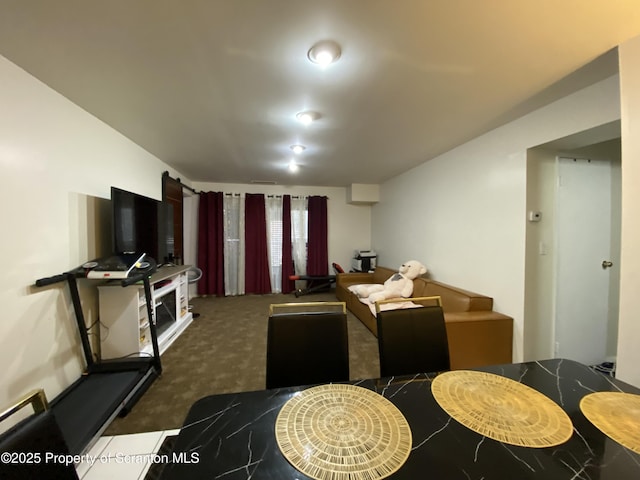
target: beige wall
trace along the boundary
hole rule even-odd
[[[168,170],[175,175],[181,176],[153,156],[4,58],[0,56],[0,106],[0,172],[4,181],[0,193],[0,223],[3,227],[0,249],[4,256],[3,273],[0,279],[0,301],[3,313],[0,323],[0,408],[12,402],[31,389],[42,387],[50,399],[78,378],[84,366],[68,292],[61,284],[39,289],[32,286],[36,279],[62,273],[110,250],[110,231],[102,221],[109,211],[110,186],[114,185],[160,199],[162,171]],[[96,320],[95,288],[87,282],[81,282],[88,323]]]
[[[523,348],[524,360],[535,360],[553,357],[553,303],[555,287],[554,281],[555,275],[554,264],[555,187],[556,167],[554,153],[540,149],[532,149],[528,151],[527,166],[527,211],[542,211],[541,222],[526,222],[525,293],[525,313],[523,325]],[[540,255],[541,247],[546,253]]]
[[[638,295],[640,287],[640,187],[640,139],[637,135],[640,130],[640,36],[619,46],[621,88],[622,174],[622,223],[620,293],[620,311],[618,345],[618,364],[617,377],[640,387],[640,385],[640,327],[638,304]]]
[[[328,197],[328,245],[329,263],[338,262],[347,272],[355,249],[366,250],[370,249],[371,233],[371,207],[367,205],[354,205],[347,203],[347,188],[333,187],[313,187],[245,184],[202,183],[196,182],[192,186],[200,191],[219,191],[227,193],[259,193],[280,195],[285,194],[305,196],[310,195],[320,195]]]
[[[524,357],[524,281],[525,267],[527,148],[619,119],[619,78],[614,76],[575,93],[458,147],[383,184],[381,188],[381,202],[373,208],[372,247],[380,254],[381,264],[393,266],[413,257],[425,263],[435,279],[494,297],[495,309],[514,317],[514,360],[521,361]]]

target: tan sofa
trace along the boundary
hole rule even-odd
[[[451,369],[461,369],[512,362],[513,321],[511,317],[493,311],[493,298],[467,291],[425,278],[416,278],[414,282],[413,297],[430,296],[440,296],[444,312],[450,352]],[[336,294],[339,300],[346,302],[347,307],[373,334],[377,335],[376,319],[369,306],[361,302],[356,295],[349,290],[350,286],[361,284],[376,283],[381,284],[398,271],[378,266],[373,273],[348,273],[338,274],[336,280]]]

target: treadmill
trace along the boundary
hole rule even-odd
[[[153,316],[151,288],[149,278],[157,269],[156,262],[147,256],[143,263],[138,263],[132,268],[126,266],[126,278],[115,280],[125,287],[139,282],[143,283],[152,340],[153,356],[135,356],[112,360],[96,361],[93,354],[79,294],[77,279],[88,277],[93,267],[104,264],[103,259],[96,259],[68,272],[37,280],[34,285],[41,287],[66,282],[69,288],[85,359],[87,366],[81,377],[51,401],[50,405],[71,454],[80,454],[96,440],[117,416],[125,416],[155,380],[162,372],[155,320]],[[108,257],[111,263],[114,257]]]

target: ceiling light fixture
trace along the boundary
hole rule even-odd
[[[289,171],[293,173],[296,173],[299,169],[299,168],[294,159],[291,159],[289,164],[288,167]]]
[[[296,118],[302,123],[306,125],[308,125],[319,118],[320,118],[320,114],[318,112],[310,111],[303,111],[296,114]]]
[[[326,66],[336,61],[341,56],[341,48],[337,42],[330,40],[325,40],[317,43],[310,48],[308,52],[308,56],[309,60],[322,66]]]
[[[299,154],[303,152],[306,148],[304,145],[295,144],[297,145],[291,145],[290,148],[295,154]]]

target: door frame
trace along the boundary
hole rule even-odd
[[[609,230],[607,242],[608,252],[602,254],[602,260],[612,260],[616,232],[619,239],[620,228],[616,230],[612,217],[614,194],[612,189],[613,167],[611,159],[598,158],[594,156],[556,155],[555,160],[555,176],[556,176],[554,201],[555,207],[554,222],[554,258],[553,307],[551,339],[551,346],[554,358],[561,356],[558,349],[559,333],[559,314],[560,300],[565,301],[560,296],[563,292],[568,295],[570,287],[560,286],[560,263],[563,258],[563,252],[561,248],[571,248],[565,243],[561,243],[560,235],[561,233],[560,222],[567,219],[560,219],[559,214],[561,197],[560,192],[562,178],[560,169],[562,160],[573,160],[578,166],[580,161],[586,165],[582,168],[587,168],[587,164],[598,162],[606,163],[609,169],[607,179],[606,192],[601,192],[608,195],[607,206],[608,214],[607,218]],[[598,280],[602,283],[606,283],[607,289],[606,323],[603,334],[602,355],[599,361],[614,361],[616,356],[612,354],[609,338],[614,330],[617,338],[617,318],[613,318],[612,312],[617,310],[616,306],[618,302],[617,296],[612,295],[612,283],[615,276],[619,277],[619,261],[615,261],[613,266],[604,273],[596,270],[596,274],[606,273],[607,278]],[[581,235],[577,232],[583,242],[590,235]],[[591,258],[593,262],[599,262],[600,259]],[[563,355],[566,356],[567,349],[565,343],[565,351]],[[579,326],[578,322],[572,322],[575,326]],[[594,264],[593,269],[599,268]]]
[[[611,294],[611,298],[615,299],[615,305],[609,310],[617,331],[618,319],[620,247],[621,223],[621,145],[619,136],[608,137],[596,136],[597,140],[589,144],[582,136],[576,141],[570,137],[527,149],[527,178],[526,205],[522,220],[526,223],[524,316],[522,330],[524,360],[533,361],[553,357],[555,339],[552,334],[555,328],[552,320],[555,314],[555,244],[555,184],[557,175],[555,169],[556,156],[572,157],[576,156],[609,159],[612,166],[612,229],[615,239],[611,242],[613,251],[611,257],[615,270],[611,283],[616,292]],[[611,337],[607,343],[608,351],[616,352],[617,338]],[[541,218],[537,221],[531,221],[530,215],[536,212],[541,212]]]

